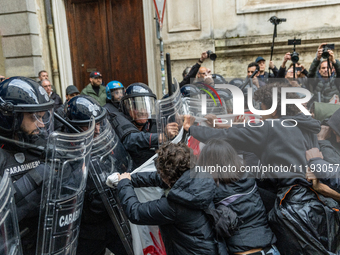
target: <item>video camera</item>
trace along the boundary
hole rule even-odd
[[[286,22],[287,19],[283,18],[277,18],[276,16],[272,16],[269,20],[273,25],[277,25],[283,22]]]
[[[335,48],[334,44],[327,44],[323,46],[323,49],[322,58],[327,59],[329,58],[329,54],[328,50],[334,50],[334,46]]]
[[[298,54],[295,50],[295,46],[297,45],[301,45],[301,39],[294,39],[296,38],[288,40],[288,45],[294,45],[293,53],[289,54],[291,55],[291,60],[295,65],[299,60],[299,52]]]

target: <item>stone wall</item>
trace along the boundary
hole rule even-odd
[[[211,68],[214,73],[218,73],[227,78],[245,77],[247,65],[259,56],[263,56],[266,60],[270,60],[270,55],[274,26],[268,21],[271,16],[276,16],[280,18],[286,18],[287,22],[282,23],[277,26],[277,32],[278,36],[275,40],[273,60],[276,66],[280,66],[285,53],[291,51],[293,47],[287,45],[288,39],[301,38],[303,44],[297,46],[296,50],[300,55],[300,62],[308,69],[315,55],[318,45],[323,42],[334,43],[336,57],[340,59],[340,15],[340,0],[256,0],[213,0],[209,1],[199,0],[182,1],[178,0],[167,1],[164,21],[163,34],[165,46],[165,52],[171,53],[172,65],[172,75],[180,80],[183,69],[187,66],[195,64],[202,51],[211,50],[215,51],[218,57],[215,62],[208,60],[204,62],[204,66]]]
[[[2,52],[4,59],[5,72],[7,77],[18,75],[29,77],[36,79],[40,70],[45,69],[50,73],[49,54],[46,34],[44,13],[43,0],[0,0],[0,33],[2,37]],[[1,69],[1,55],[0,53],[0,71]]]

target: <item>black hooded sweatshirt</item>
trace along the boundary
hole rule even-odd
[[[124,211],[131,222],[138,225],[159,225],[160,230],[165,247],[167,255],[190,254],[202,255],[211,254],[218,254],[218,246],[212,226],[203,209],[207,208],[212,202],[215,193],[214,191],[216,186],[212,178],[191,178],[189,169],[179,178],[169,192],[167,197],[164,196],[157,200],[144,203],[140,203],[134,191],[133,186],[138,187],[147,187],[152,186],[167,187],[156,172],[135,174],[131,175],[132,181],[124,179],[119,182],[117,189],[120,201]]]
[[[305,167],[307,163],[305,152],[314,147],[318,147],[317,135],[320,130],[320,123],[309,116],[300,113],[295,116],[282,116],[280,119],[264,121],[263,126],[259,127],[261,123],[254,127],[240,125],[226,129],[216,129],[208,127],[196,126],[191,126],[189,130],[190,134],[198,140],[204,143],[213,138],[221,139],[225,139],[237,149],[252,152],[260,159],[263,166],[278,166],[282,168],[285,166],[285,170],[289,169],[289,172],[275,172],[270,174],[266,173],[266,177],[271,178],[276,183],[277,187],[281,187],[290,186],[296,184],[300,184],[304,186],[312,186],[305,178]],[[281,125],[282,120],[285,127]]]

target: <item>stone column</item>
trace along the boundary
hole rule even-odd
[[[5,69],[7,77],[20,75],[36,79],[39,71],[45,68],[42,57],[42,41],[40,33],[40,26],[37,14],[35,0],[0,0],[0,33],[2,37],[2,49],[5,60]]]

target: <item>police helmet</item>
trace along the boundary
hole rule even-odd
[[[227,84],[227,82],[223,76],[218,74],[212,74],[212,77],[214,81],[214,84]]]
[[[181,93],[184,98],[186,97],[195,98],[200,98],[201,92],[201,90],[196,86],[192,84],[189,84],[182,86],[180,90]]]
[[[23,142],[16,145],[22,146],[26,143],[34,144],[38,141],[44,141],[45,144],[48,136],[53,130],[53,113],[54,101],[50,99],[45,89],[33,80],[25,77],[18,76],[7,79],[0,83],[0,135],[4,137]]]
[[[73,126],[81,130],[90,124],[90,120],[93,115],[96,123],[100,123],[106,116],[106,110],[93,98],[89,96],[85,95],[78,95],[69,100],[65,108],[65,117],[66,121],[70,123]]]
[[[243,80],[239,78],[235,78],[233,79],[228,83],[234,85],[240,88],[242,86],[243,82]]]
[[[120,101],[120,100],[124,94],[124,87],[121,82],[117,81],[113,80],[115,81],[110,81],[106,86],[106,91],[107,99],[113,101]],[[118,95],[114,96],[115,92]]]
[[[145,122],[149,119],[155,118],[155,107],[156,95],[152,91],[146,84],[138,82],[139,83],[134,83],[128,86],[124,96],[121,100],[121,108],[124,114],[131,117],[133,121],[140,123],[141,122]]]

